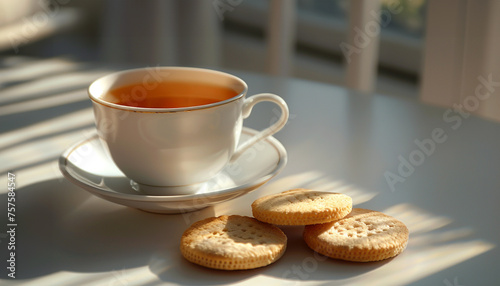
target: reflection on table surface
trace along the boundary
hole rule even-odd
[[[157,215],[117,205],[93,196],[62,178],[57,163],[59,155],[75,142],[95,134],[91,105],[85,89],[93,79],[123,67],[102,67],[97,64],[78,63],[62,58],[40,60],[13,56],[0,60],[0,146],[1,168],[0,186],[7,186],[8,171],[16,175],[16,280],[6,277],[7,237],[4,223],[0,232],[2,282],[26,285],[156,285],[161,284],[206,285],[263,283],[285,285],[487,285],[500,280],[497,268],[499,261],[498,246],[500,235],[497,225],[500,179],[500,124],[469,116],[456,131],[443,118],[444,109],[424,105],[415,101],[380,95],[359,94],[339,87],[294,79],[275,78],[256,74],[235,72],[250,85],[249,95],[265,91],[280,94],[289,103],[291,116],[288,125],[275,136],[287,149],[289,161],[283,172],[259,189],[237,199],[193,212],[174,215]],[[374,263],[351,263],[327,259],[311,251],[302,240],[302,227],[282,227],[289,239],[287,252],[279,261],[268,267],[247,271],[223,272],[192,265],[181,257],[178,244],[183,231],[192,223],[205,217],[226,214],[251,215],[250,203],[262,195],[299,187],[346,193],[352,197],[356,206],[382,211],[403,221],[410,230],[410,241],[405,253],[392,259]],[[256,115],[245,121],[245,125],[257,129],[267,126],[273,115],[273,106],[264,104],[255,108]],[[443,143],[435,142],[432,152],[425,154],[416,142],[427,142],[437,127],[447,136]],[[7,202],[7,188],[3,187],[0,193],[2,211]],[[394,183],[387,179],[389,173],[401,178]]]

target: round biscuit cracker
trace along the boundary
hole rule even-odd
[[[314,191],[307,189],[295,189],[287,191],[262,197],[256,200],[252,204],[252,212],[254,217],[259,220],[265,222],[278,225],[306,225],[324,223],[342,218],[348,214],[352,208],[352,198],[346,195],[338,193]]]
[[[344,218],[339,220],[323,224],[313,225],[306,226],[303,233],[304,240],[310,248],[319,253],[332,258],[360,262],[378,261],[390,258],[400,254],[406,247],[409,237],[409,232],[404,223],[388,215],[375,211],[365,209],[355,208],[351,213]]]
[[[225,216],[213,217],[196,222],[185,231],[181,239],[180,249],[183,256],[189,261],[209,268],[225,270],[236,270],[251,269],[265,266],[274,262],[280,258],[285,251],[287,243],[287,237],[280,229],[275,226],[261,222],[253,218],[244,216],[235,215]]]

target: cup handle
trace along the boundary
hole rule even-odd
[[[251,113],[253,107],[258,103],[264,101],[268,101],[272,102],[276,104],[280,107],[281,111],[281,116],[275,123],[261,131],[257,134],[239,146],[236,150],[230,160],[233,161],[236,159],[245,151],[250,147],[261,140],[276,133],[284,127],[287,121],[289,116],[289,112],[288,107],[286,103],[282,98],[277,95],[269,93],[262,93],[260,94],[256,94],[244,100],[242,111],[242,115],[244,119],[248,118]]]

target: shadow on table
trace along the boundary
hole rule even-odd
[[[259,276],[274,278],[284,284],[294,284],[301,281],[340,281],[359,276],[383,266],[392,260],[372,263],[353,263],[330,259],[314,252],[304,243],[302,236],[303,226],[292,227],[280,226],[287,236],[288,240],[286,253],[278,261],[268,266],[252,270],[228,271],[210,269],[193,264],[182,258],[180,252],[175,256],[160,255],[153,257],[150,266],[151,271],[157,274],[160,279],[166,282],[182,285],[217,285],[228,284],[251,279],[253,283]],[[347,193],[361,203],[371,200],[376,194],[356,189],[352,186],[346,185],[341,182],[333,181],[318,172],[306,172],[280,178],[269,183],[242,198],[249,203],[266,193],[301,187],[325,191],[335,191]],[[229,207],[228,213],[238,213],[238,210]]]
[[[194,213],[174,215],[162,215],[149,213],[113,204],[93,196],[63,179],[56,179],[37,183],[16,190],[16,246],[17,272],[16,279],[26,279],[50,275],[61,271],[80,272],[115,272],[148,265],[152,257],[157,253],[178,251],[178,242],[183,231],[194,221],[214,215],[214,209],[209,207]],[[0,201],[7,202],[7,194],[1,194]],[[3,258],[1,262],[2,273],[6,271],[5,262]],[[6,246],[2,248],[2,252],[7,250]]]
[[[379,262],[367,263],[356,263],[330,259],[311,250],[305,243],[302,238],[303,226],[280,226],[288,238],[287,249],[284,255],[276,262],[266,267],[250,270],[231,271],[215,270],[210,269],[193,264],[179,256],[174,258],[177,262],[169,261],[168,257],[164,255],[155,257],[150,265],[151,271],[157,274],[160,279],[166,282],[181,285],[220,285],[233,283],[249,279],[258,279],[259,276],[270,278],[274,278],[284,285],[294,285],[303,281],[313,281],[333,283],[333,281],[340,281],[368,273],[390,262],[392,259]]]
[[[495,248],[496,244],[481,238],[472,226],[462,225],[447,216],[426,210],[412,204],[398,202],[391,198],[392,194],[379,194],[374,191],[368,191],[333,180],[317,172],[303,172],[279,178],[243,198],[250,202],[265,193],[301,187],[341,192],[350,195],[359,207],[374,208],[403,221],[410,229],[410,238],[408,248],[400,255],[392,259],[369,263],[358,263],[329,259],[310,250],[302,238],[303,227],[281,227],[288,237],[287,250],[282,258],[268,267],[247,271],[220,271],[203,268],[183,260],[178,252],[174,257],[160,254],[152,258],[149,265],[151,272],[156,273],[161,280],[180,285],[216,285],[248,280],[257,284],[260,278],[268,278],[284,285],[294,285],[303,282],[312,282],[322,285],[406,285],[414,283],[419,286],[423,280],[428,284],[443,283],[455,278],[446,276],[446,271],[450,269],[452,274],[459,267],[470,267],[475,258]],[[382,203],[373,200],[377,195],[382,197]],[[228,213],[238,213],[238,210],[233,210]]]
[[[83,273],[113,273],[102,278],[82,278],[87,282],[111,283],[136,280],[138,271],[153,272],[160,280],[182,284],[199,285],[233,283],[261,276],[273,277],[293,281],[313,279],[341,279],[366,273],[386,263],[370,263],[354,268],[348,264],[327,259],[311,251],[301,239],[302,227],[293,227],[283,228],[289,239],[289,247],[283,258],[268,267],[246,271],[220,271],[208,269],[188,262],[181,256],[178,243],[183,232],[190,224],[203,218],[216,215],[211,207],[192,213],[175,215],[165,215],[153,214],[113,204],[93,196],[62,178],[39,182],[16,190],[16,276],[18,280],[43,277],[53,275],[50,279],[57,279],[58,273],[70,272]],[[330,267],[340,268],[346,271],[335,271],[335,278],[328,275]],[[7,201],[7,194],[1,194],[0,201]],[[4,259],[0,266],[6,270]],[[1,251],[7,251],[3,246]]]
[[[278,261],[268,266],[254,270],[232,271],[212,270],[191,263],[182,258],[180,253],[174,258],[164,255],[159,255],[153,258],[150,267],[151,271],[157,274],[160,279],[166,282],[182,285],[217,285],[228,284],[246,280],[258,281],[258,276],[272,278],[283,284],[295,284],[304,281],[322,281],[330,283],[334,281],[341,281],[359,276],[372,271],[388,263],[391,259],[380,262],[368,263],[354,263],[330,259],[314,252],[304,242],[302,236],[303,226],[280,226],[287,236],[288,240],[286,253]],[[268,192],[297,188],[301,187],[325,191],[335,191],[347,193],[360,203],[371,200],[376,194],[360,190],[337,181],[333,181],[318,172],[305,172],[280,178],[269,183],[258,190],[247,195],[246,200],[250,202]]]
[[[208,269],[188,262],[180,255],[179,242],[182,234],[189,225],[198,220],[215,215],[215,208],[209,207],[197,212],[175,215],[163,215],[153,214],[110,203],[91,195],[63,179],[54,179],[33,184],[17,190],[16,201],[16,240],[17,280],[46,277],[52,281],[65,278],[64,272],[88,273],[94,275],[70,279],[82,279],[78,283],[117,285],[134,281],[138,284],[157,283],[156,279],[166,282],[184,285],[213,285],[235,283],[247,280],[258,283],[259,277],[279,281],[284,284],[295,284],[303,281],[339,284],[360,284],[376,282],[380,285],[386,285],[396,281],[407,284],[431,277],[442,281],[447,278],[438,274],[445,269],[471,259],[494,248],[494,244],[472,236],[473,230],[469,228],[456,229],[447,218],[429,214],[408,204],[398,204],[383,211],[400,219],[408,225],[411,233],[408,248],[403,254],[393,259],[371,263],[352,263],[329,259],[310,250],[302,239],[303,227],[281,227],[289,239],[287,250],[282,258],[270,266],[248,271],[221,271]],[[1,247],[1,256],[6,258],[7,247]],[[0,267],[4,272],[6,260],[1,259]],[[6,202],[7,194],[1,194],[0,200]],[[419,265],[408,272],[408,265]],[[253,193],[244,199],[251,201]]]

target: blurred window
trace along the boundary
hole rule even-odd
[[[382,68],[414,76],[418,76],[421,66],[421,59],[425,22],[426,0],[381,0],[381,24],[382,28],[379,55],[379,63]],[[343,60],[342,52],[339,46],[347,37],[349,0],[297,0],[297,47],[299,52],[303,52],[326,58],[335,59],[339,62]],[[267,23],[269,0],[253,0],[251,1],[244,1],[232,11],[225,15],[224,23],[226,29],[238,30],[256,36],[264,37],[265,26]],[[396,11],[389,7],[397,7]]]

